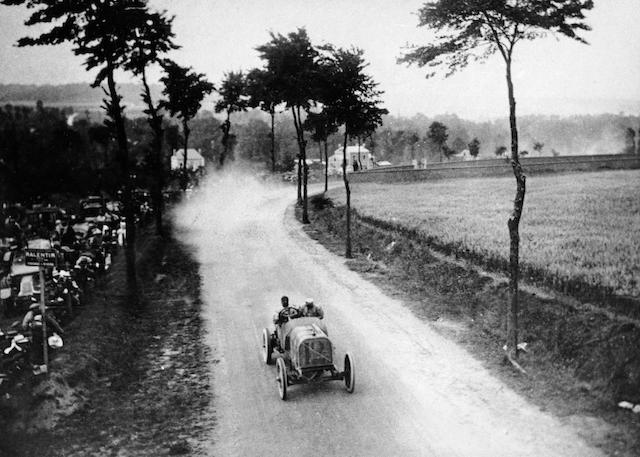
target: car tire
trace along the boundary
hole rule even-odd
[[[287,398],[288,383],[287,374],[287,369],[284,360],[281,358],[277,358],[277,372],[276,379],[278,386],[278,392],[281,400],[285,401]]]
[[[273,351],[272,340],[271,335],[269,329],[265,328],[262,335],[262,348],[263,362],[268,365],[273,364],[273,359],[272,355]]]
[[[344,359],[344,373],[343,371],[344,377],[345,387],[348,393],[353,393],[355,388],[355,367],[354,363],[353,358],[350,353],[346,353]]]

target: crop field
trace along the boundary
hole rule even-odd
[[[560,284],[576,280],[585,285],[605,289],[617,295],[640,297],[640,169],[577,174],[535,176],[528,179],[524,210],[520,226],[521,240],[521,266],[542,276],[547,283]],[[515,192],[515,179],[511,177],[460,179],[404,184],[353,183],[352,188],[352,207],[361,215],[392,222],[418,231],[441,245],[455,246],[455,251],[471,253],[474,258],[489,258],[503,264],[508,260],[509,238],[506,223],[510,213]],[[328,194],[336,203],[345,204],[344,189],[336,188]]]

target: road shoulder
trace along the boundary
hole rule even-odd
[[[533,344],[533,352],[525,355],[523,363],[527,366],[528,375],[523,377],[503,362],[501,347],[503,343],[499,314],[501,299],[506,303],[506,286],[501,279],[495,279],[479,275],[473,268],[465,268],[453,259],[444,258],[415,245],[414,240],[404,240],[397,234],[391,234],[363,225],[356,220],[354,224],[354,259],[345,262],[348,267],[379,287],[389,296],[401,300],[415,316],[428,323],[436,331],[461,345],[495,376],[509,387],[544,411],[550,412],[592,445],[599,447],[611,455],[638,455],[640,423],[638,416],[621,410],[612,402],[605,402],[597,384],[581,381],[572,367],[543,352],[546,348]],[[340,217],[340,210],[334,209],[332,215],[311,209],[311,224],[302,227],[307,234],[335,254],[344,256],[344,221]],[[528,306],[547,308],[557,305],[543,297],[533,297]],[[530,335],[532,342],[536,335]]]

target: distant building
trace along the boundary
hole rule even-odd
[[[373,168],[375,163],[374,157],[367,148],[361,145],[356,145],[354,146],[347,146],[346,152],[347,166],[347,171],[350,172],[362,170],[367,170]],[[329,157],[329,174],[342,174],[343,152],[343,148],[341,147],[334,151],[333,155]]]
[[[186,168],[192,170],[196,170],[200,168],[205,166],[205,160],[204,158],[197,149],[187,148],[187,159]],[[173,153],[171,160],[171,170],[175,170],[183,168],[184,158],[184,149],[176,149]]]
[[[474,158],[475,157],[471,156],[469,149],[465,149],[460,152],[452,155],[449,160],[454,161],[464,161],[473,160]]]

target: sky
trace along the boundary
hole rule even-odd
[[[428,44],[431,35],[427,29],[417,27],[416,11],[425,2],[418,0],[150,0],[151,5],[175,15],[174,29],[181,48],[173,53],[172,58],[205,74],[215,83],[228,71],[246,70],[262,65],[254,47],[269,41],[269,31],[285,34],[305,26],[314,44],[331,43],[342,47],[356,46],[362,48],[369,63],[368,71],[384,92],[384,106],[394,115],[410,116],[416,113],[431,115],[452,113],[464,118],[480,120],[507,116],[508,108],[504,75],[504,64],[497,54],[482,64],[476,62],[449,78],[441,76],[425,79],[426,70],[395,63],[407,44]],[[640,113],[640,0],[596,0],[594,9],[588,13],[587,22],[593,30],[583,34],[590,44],[586,45],[564,38],[550,36],[518,45],[514,67],[514,82],[519,114],[557,114]],[[22,25],[29,12],[21,7],[0,6],[0,83],[55,84],[92,81],[92,75],[84,70],[81,58],[74,56],[69,46],[34,48],[18,48],[13,45],[19,37],[36,32]],[[128,82],[133,79],[127,75],[120,75],[119,81]]]

